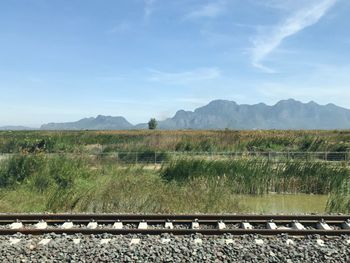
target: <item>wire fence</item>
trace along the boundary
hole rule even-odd
[[[350,152],[168,152],[146,151],[139,151],[137,152],[109,152],[90,154],[78,153],[47,153],[44,155],[53,156],[57,155],[70,157],[81,156],[89,157],[92,159],[98,161],[109,161],[117,163],[132,164],[160,164],[167,163],[171,161],[183,158],[211,160],[236,160],[247,159],[264,161],[279,162],[299,161],[342,162],[350,162]],[[7,159],[14,155],[19,155],[17,154],[0,154],[0,161]]]

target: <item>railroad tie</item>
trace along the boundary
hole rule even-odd
[[[47,222],[46,222],[42,220],[38,222],[35,226],[36,229],[42,230],[47,228],[48,227]]]
[[[118,221],[114,223],[113,228],[116,229],[123,229],[123,224],[119,219]]]
[[[241,228],[242,228],[246,230],[250,230],[254,228],[253,227],[249,222],[245,221],[241,223]]]
[[[198,219],[195,219],[191,224],[191,229],[199,229],[199,224]]]
[[[10,229],[19,229],[23,228],[23,223],[18,221],[10,224]]]
[[[148,228],[148,225],[146,221],[144,220],[143,220],[139,223],[138,228],[138,229],[145,230]]]
[[[345,229],[350,229],[350,219],[346,220],[342,225],[342,228]]]
[[[329,231],[333,229],[322,219],[319,223],[318,221],[317,228],[319,229]]]

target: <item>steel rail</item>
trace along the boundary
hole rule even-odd
[[[97,220],[92,218],[89,220],[82,220],[76,219],[70,220],[72,219],[65,220],[59,219],[61,220],[43,220],[49,224],[60,224],[68,221],[73,223],[80,224],[87,224],[92,221],[95,221],[100,224],[112,224],[118,221],[128,224],[135,224],[140,222],[145,221],[150,224],[161,224],[167,222],[171,222],[177,224],[191,224],[194,220],[178,220],[180,219],[172,220],[144,220],[143,218],[139,220],[133,219],[130,220],[128,219],[121,220],[117,217],[116,220]],[[257,224],[262,224],[271,221],[277,224],[283,224],[290,223],[294,220],[276,220],[270,218],[269,220],[224,220],[220,219],[216,220],[196,220],[198,223],[205,224],[215,224],[219,221],[229,224],[235,224],[243,222],[247,222]],[[329,224],[341,224],[346,220],[325,220],[319,219],[321,220],[295,220],[296,221],[303,224],[315,224],[321,221],[323,221]],[[37,218],[36,220],[19,220],[20,221],[25,224],[34,224],[42,220]],[[0,220],[0,225],[9,224],[15,222],[16,220]]]
[[[116,235],[137,234],[157,235],[166,233],[170,233],[176,235],[186,235],[198,233],[205,235],[220,235],[224,234],[241,235],[251,234],[270,235],[288,234],[295,236],[303,236],[316,234],[320,235],[329,236],[350,235],[350,228],[342,228],[342,224],[350,221],[350,215],[230,215],[196,214],[178,215],[150,214],[146,215],[132,214],[0,214],[0,225],[10,224],[18,221],[25,225],[17,229],[0,228],[0,235],[12,235],[18,233],[36,235],[40,235],[49,233],[62,234],[100,234],[107,233]],[[216,228],[180,229],[175,227],[174,229],[158,228],[154,228],[154,224],[163,224],[170,221],[175,225],[190,225],[194,222],[205,225],[215,225],[222,221],[226,224],[242,224],[247,221],[253,225],[253,229],[237,228],[230,228],[220,229]],[[109,226],[102,226],[102,224],[112,224],[118,221],[127,224],[137,224],[144,221],[150,226],[146,229],[133,228],[127,229],[116,229]],[[298,222],[304,226],[304,229],[296,229],[288,227],[284,227],[275,229],[261,229],[261,223],[266,225],[270,222],[274,222],[277,225],[284,225]],[[44,220],[48,226],[44,229],[37,229],[33,227],[24,226],[27,224],[34,224]],[[101,226],[92,230],[83,226],[76,227],[74,224],[86,225],[93,221],[97,222]],[[73,222],[73,227],[68,229],[64,229],[57,225],[67,222],[68,221]],[[316,226],[321,223],[325,223],[336,228],[333,229],[320,229]],[[260,225],[260,228],[254,228],[255,224]],[[54,228],[51,226],[57,224]]]
[[[209,220],[220,220],[243,221],[245,220],[250,221],[254,221],[258,220],[263,221],[271,220],[278,221],[291,221],[295,220],[300,221],[317,221],[321,220],[330,221],[344,221],[350,219],[350,215],[252,215],[236,214],[232,215],[226,214],[177,214],[178,215],[170,214],[146,214],[142,215],[138,214],[0,214],[0,221],[27,220],[93,220],[97,221],[110,220],[108,221],[117,220],[136,220],[134,221],[144,220],[148,221],[153,220],[193,220],[197,219],[202,221]]]
[[[267,229],[226,229],[222,230],[216,229],[110,229],[112,228],[104,229],[82,229],[74,228],[72,229],[20,229],[16,230],[8,229],[0,229],[0,235],[13,235],[19,233],[29,235],[40,235],[52,233],[57,234],[64,234],[71,235],[75,234],[92,235],[104,234],[123,235],[132,234],[155,235],[167,234],[180,235],[200,234],[205,235],[221,235],[225,234],[240,235],[244,235],[257,234],[267,236],[272,236],[284,234],[295,236],[319,235],[326,236],[333,236],[350,235],[350,230],[341,229],[339,230],[324,230],[314,229],[310,230],[280,229],[273,230]]]

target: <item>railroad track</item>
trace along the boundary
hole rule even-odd
[[[288,234],[294,236],[303,236],[317,234],[325,236],[331,236],[350,235],[350,215],[304,215],[300,216],[292,215],[161,215],[93,214],[0,214],[0,235],[12,235],[17,233],[39,235],[50,233],[61,234],[103,234],[105,233],[118,235],[135,234],[160,235],[164,233],[168,233],[176,235],[186,235],[198,233],[205,235],[219,235],[226,234],[239,235],[252,234],[269,235]]]

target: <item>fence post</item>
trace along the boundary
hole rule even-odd
[[[138,162],[138,154],[137,156],[138,152],[135,152],[135,164],[139,163]]]
[[[154,157],[154,163],[156,166],[157,162],[157,154],[155,150]]]

